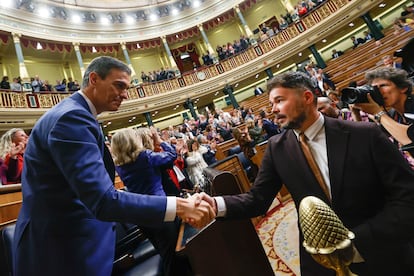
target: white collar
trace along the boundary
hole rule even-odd
[[[80,90],[79,93],[84,98],[88,105],[90,109],[90,110],[95,118],[96,118],[98,114],[97,115],[97,111],[94,105],[90,99]]]
[[[305,135],[309,140],[313,140],[320,131],[324,125],[324,117],[319,111],[319,116],[317,120],[310,126],[304,131]],[[298,140],[299,138],[300,131],[295,129],[293,130],[297,138]]]

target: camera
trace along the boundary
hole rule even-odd
[[[368,94],[369,92],[371,96],[375,102],[382,106],[384,102],[383,98],[377,86],[363,85],[364,86],[353,87],[349,87],[342,89],[341,94],[342,94],[341,99],[344,102],[348,104],[361,103],[368,103],[367,93]]]

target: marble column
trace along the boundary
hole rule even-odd
[[[268,77],[268,79],[272,79],[273,77],[273,73],[271,68],[267,68],[266,70],[265,68],[265,72]]]
[[[198,27],[203,38],[205,44],[210,55],[213,59],[214,60],[216,60],[216,56],[215,52],[210,43],[202,25],[203,24],[199,24]]]
[[[233,93],[233,87],[230,85],[228,84],[224,87],[223,92],[223,93],[229,97],[230,101],[234,108],[239,108],[239,105]]]
[[[309,49],[312,53],[316,61],[317,65],[321,68],[325,68],[327,66],[325,62],[320,54],[316,48],[315,45],[311,45],[309,48]]]
[[[193,103],[190,99],[187,99],[185,103],[184,102],[184,107],[188,109],[189,109],[190,112],[193,118],[197,120],[198,118],[198,116],[195,110]]]
[[[80,51],[80,43],[78,42],[73,42],[73,44],[76,55],[80,69],[82,78],[84,77],[85,72],[85,68],[84,66],[82,57]]]
[[[146,121],[148,125],[149,126],[153,126],[154,124],[152,120],[152,118],[150,112],[145,112],[144,114]]]
[[[253,34],[251,30],[247,24],[246,20],[245,20],[243,15],[240,10],[239,5],[238,5],[234,7],[234,9],[236,12],[238,16],[245,31],[246,36],[250,38],[253,37]]]
[[[165,36],[162,36],[161,38],[165,49],[170,63],[170,68],[175,72],[176,76],[179,76],[180,74],[180,70],[179,72],[178,67],[172,55],[171,51],[169,47]]]
[[[28,73],[27,69],[24,62],[24,58],[21,46],[20,41],[21,34],[16,33],[12,33],[13,40],[15,48],[16,54],[18,60],[19,68],[19,72],[20,76],[23,81],[30,81],[30,77]]]
[[[136,72],[133,67],[130,59],[129,54],[127,50],[125,42],[121,42],[120,44],[127,64],[128,66],[131,70],[131,78],[134,85],[138,85],[139,83],[138,76],[137,78]]]
[[[372,19],[369,13],[369,12],[366,13],[361,16],[361,17],[364,21],[368,27],[372,36],[375,40],[378,40],[384,37],[384,35],[381,30]]]

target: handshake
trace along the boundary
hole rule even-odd
[[[215,219],[217,212],[217,206],[215,200],[204,192],[200,193],[196,193],[191,196],[187,198],[177,198],[176,214],[185,222],[189,224],[193,227],[198,229],[202,228],[208,224]]]

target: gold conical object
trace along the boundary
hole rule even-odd
[[[303,245],[316,261],[327,268],[334,269],[338,275],[355,275],[349,270],[348,266],[352,261],[354,255],[351,241],[355,235],[345,227],[342,222],[331,208],[323,201],[316,197],[309,196],[302,199],[299,208],[299,222],[304,238]]]

